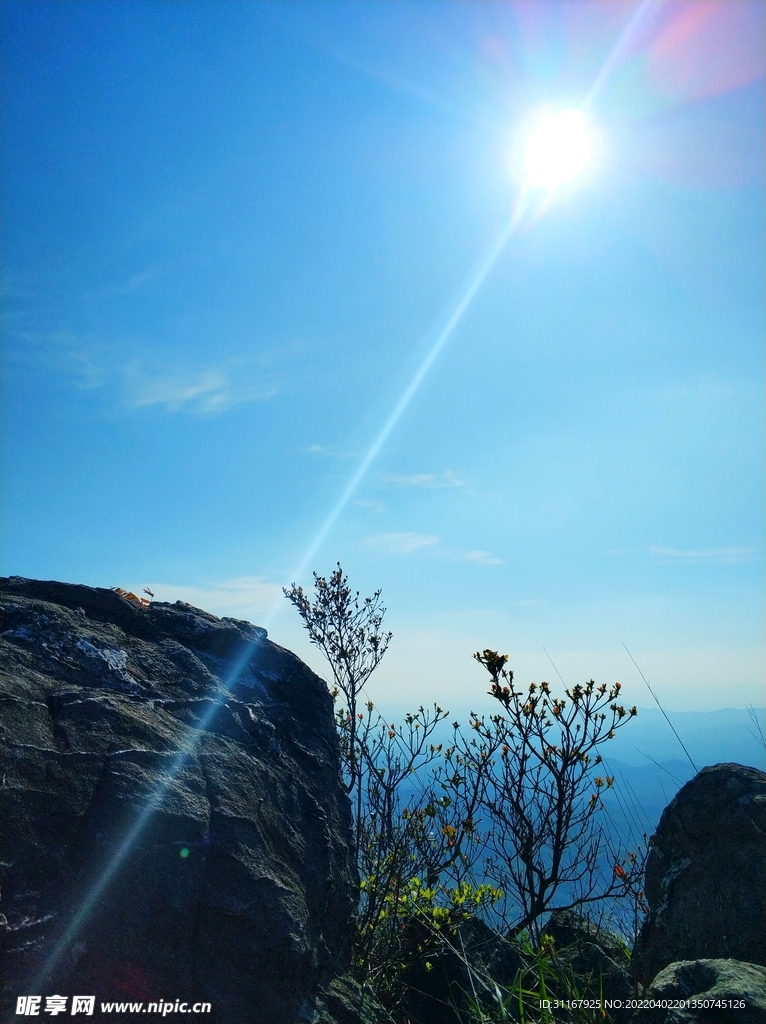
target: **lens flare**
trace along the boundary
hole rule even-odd
[[[528,187],[545,189],[549,192],[581,172],[590,160],[593,146],[583,110],[572,109],[562,111],[539,122],[528,138],[525,156],[527,180],[522,182],[512,214],[488,253],[467,282],[417,370],[334,507],[305,552],[291,579],[301,578],[323,542],[337,521],[442,350],[450,339],[520,222],[532,212],[534,221],[546,210],[546,201],[529,203]],[[222,704],[214,701],[197,724],[185,746],[179,751],[108,859],[70,918],[29,987],[33,991],[41,989],[75,941],[183,768],[193,757],[202,737],[211,726]],[[583,106],[587,109],[610,76],[643,18],[659,5],[653,0],[641,0],[586,97]],[[224,689],[231,689],[258,654],[257,645],[245,644],[224,682]],[[184,845],[179,851],[179,857],[185,861],[192,851]],[[276,605],[265,625],[269,626],[277,611]]]
[[[591,158],[592,142],[586,118],[582,110],[568,109],[542,119],[531,132],[526,143],[524,161],[528,182],[534,188],[553,189],[567,182],[583,171]]]

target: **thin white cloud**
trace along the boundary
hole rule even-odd
[[[69,350],[67,369],[74,374],[74,384],[81,391],[94,391],[104,387],[110,374],[105,367],[103,358],[98,358],[94,353],[93,346],[79,345]]]
[[[462,480],[451,470],[447,470],[438,475],[422,473],[408,475],[388,474],[381,477],[382,484],[389,486],[424,488],[458,488],[466,486],[466,482]]]
[[[453,562],[471,563],[483,565],[495,565],[502,564],[502,560],[494,556],[489,552],[477,549],[443,548],[439,546],[439,539],[436,535],[411,532],[402,532],[370,536],[365,539],[365,543],[392,555],[408,555],[421,550],[427,555],[446,559]]]
[[[79,390],[94,390],[104,386],[113,370],[114,354],[103,340],[95,335],[77,335],[67,330],[43,332],[12,328],[6,323],[6,360],[43,370],[46,374],[57,373],[66,378]]]
[[[131,293],[155,281],[159,275],[159,271],[155,268],[149,268],[131,275],[121,288],[125,293]]]
[[[706,374],[692,381],[683,382],[661,390],[657,392],[659,398],[672,401],[685,401],[692,400],[700,402],[720,404],[736,398],[737,394],[742,391],[742,382],[735,382],[719,378],[712,374]]]
[[[328,458],[347,458],[354,457],[355,453],[350,451],[342,451],[330,448],[316,443],[313,443],[297,449],[298,453],[302,454]]]
[[[361,508],[366,508],[378,513],[382,513],[385,507],[383,502],[375,500],[359,499],[361,500],[354,501],[354,505]]]
[[[163,275],[163,270],[158,266],[153,266],[134,272],[122,280],[96,289],[86,293],[87,298],[91,300],[101,298],[129,295],[141,290],[157,281]]]
[[[266,401],[277,395],[288,379],[287,364],[306,347],[301,342],[243,357],[222,358],[217,364],[191,366],[180,357],[169,356],[163,360],[151,351],[145,338],[110,340],[95,334],[77,335],[66,330],[44,333],[14,330],[7,346],[10,359],[44,367],[46,373],[58,373],[79,391],[100,392],[119,407],[137,410],[160,409],[166,412],[190,415],[217,415],[243,403]],[[290,386],[295,387],[295,377],[289,377]]]
[[[486,565],[498,565],[503,564],[502,560],[489,552],[481,550],[449,549],[447,550],[438,552],[439,555],[455,562],[465,562]]]
[[[680,549],[654,545],[650,545],[647,550],[664,562],[672,562],[680,564],[706,563],[711,564],[729,564],[740,563],[753,560],[757,553],[757,549],[750,547],[729,547],[714,549]]]
[[[263,618],[270,614],[284,599],[280,585],[258,576],[242,576],[219,581],[202,582],[196,586],[180,585],[164,582],[143,582],[136,584],[120,585],[143,597],[145,587],[154,592],[153,600],[173,603],[180,600],[219,616],[229,616],[257,623],[259,618]]]
[[[248,374],[235,374],[227,369],[208,369],[193,373],[182,371],[167,371],[154,374],[145,371],[134,364],[123,371],[125,383],[126,402],[130,408],[139,409],[154,406],[161,407],[170,412],[185,411],[198,414],[218,414],[244,402],[261,401],[273,397],[278,391],[277,387],[271,382],[256,378],[248,380]]]
[[[128,390],[128,403],[135,408],[153,405],[166,405],[172,408],[178,408],[184,404],[210,400],[213,396],[221,394],[228,384],[226,376],[219,371],[208,371],[193,375],[181,374],[175,377],[171,375],[153,377],[129,371]]]
[[[423,487],[435,486],[436,477],[432,474],[417,474],[406,476],[392,474],[381,477],[383,484],[398,486]]]
[[[370,536],[365,539],[365,543],[393,555],[407,555],[423,548],[428,548],[438,544],[438,537],[434,535],[427,535],[414,532],[400,532]]]

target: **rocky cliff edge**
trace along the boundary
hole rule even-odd
[[[219,618],[181,602],[141,605],[110,590],[12,577],[0,579],[0,948],[4,1015],[15,1018],[15,998],[25,993],[95,993],[98,1000],[207,1000],[213,1005],[205,1020],[237,1024],[279,1024],[295,1020],[305,1000],[347,966],[356,886],[350,851],[350,808],[340,783],[338,748],[328,688],[297,657],[268,640],[265,630],[231,618]]]

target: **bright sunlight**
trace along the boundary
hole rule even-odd
[[[586,118],[582,111],[575,109],[568,109],[545,117],[532,129],[526,143],[524,160],[528,183],[534,187],[553,189],[572,179],[586,167],[592,155],[592,142]]]

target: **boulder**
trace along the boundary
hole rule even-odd
[[[656,833],[651,838],[644,885],[649,909],[634,949],[631,969],[637,981],[646,984],[671,962],[727,958],[766,966],[766,772],[736,764],[720,764],[704,769],[681,789],[662,814]]]
[[[453,934],[445,933],[439,938],[413,924],[413,934],[420,939],[421,953],[412,957],[404,973],[406,1019],[414,1024],[458,1024],[469,1017],[469,1000],[476,999],[487,1013],[497,1007],[496,988],[506,992],[511,989],[521,973],[528,965],[516,943],[506,938],[477,918],[471,917],[457,926]]]
[[[0,823],[0,956],[4,1013],[15,1020],[15,998],[30,993],[95,994],[96,1000],[205,1001],[213,1005],[205,1019],[220,1024],[291,1024],[320,988],[347,968],[358,884],[352,862],[350,805],[342,787],[332,703],[325,684],[292,654],[268,640],[265,630],[235,619],[219,618],[181,602],[141,604],[108,590],[12,577],[0,580]]]
[[[313,1016],[308,1015],[303,1019],[313,1024],[390,1024],[394,1020],[389,1014],[377,1001],[373,993],[349,974],[334,979],[326,989],[320,992],[313,1007]]]
[[[492,1020],[498,1012],[498,995],[507,1002],[503,1012],[514,1018],[518,1011],[517,998],[508,999],[510,992],[518,992],[519,984],[524,990],[537,991],[540,985],[540,965],[528,946],[513,938],[505,937],[477,918],[470,918],[459,925],[454,936],[443,940],[441,949],[432,949],[413,959],[405,973],[406,993],[405,1001],[406,1019],[414,1024],[456,1024],[473,1019],[472,1003],[478,1002],[483,1012]],[[630,999],[635,991],[628,969],[629,957],[626,947],[614,934],[571,912],[559,911],[551,915],[543,930],[553,941],[553,954],[546,950],[541,961],[550,965],[544,981],[550,998]],[[616,1021],[628,1020],[629,1013],[618,1010],[612,1017]]]
[[[634,993],[634,986],[629,971],[630,957],[627,947],[614,933],[570,911],[555,911],[542,930],[553,939],[557,957],[574,980],[578,991],[584,995],[614,1000],[631,998]]]
[[[634,1016],[632,1024],[732,1024],[766,1024],[766,968],[759,965],[728,959],[701,959],[670,964],[660,972],[644,994],[644,1001],[653,1001],[672,1005],[641,1008]]]

